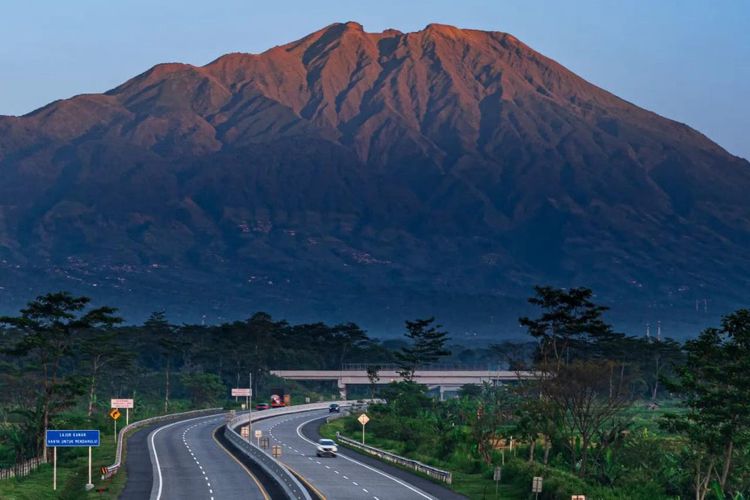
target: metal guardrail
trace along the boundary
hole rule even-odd
[[[294,475],[289,472],[280,462],[265,452],[250,441],[244,439],[227,425],[225,429],[224,435],[234,446],[248,457],[271,477],[275,478],[278,483],[287,496],[287,498],[301,500],[311,500],[312,498],[308,492],[297,479]]]
[[[118,434],[118,439],[116,451],[115,462],[106,468],[106,472],[100,478],[107,479],[115,475],[119,470],[122,464],[123,453],[125,444],[125,437],[128,432],[141,427],[162,421],[187,416],[198,415],[204,413],[210,413],[222,410],[222,408],[212,408],[210,409],[196,410],[185,412],[164,415],[150,418],[134,422],[122,428]]]
[[[250,440],[243,439],[236,429],[250,422],[254,422],[282,415],[329,408],[330,402],[322,402],[268,410],[240,415],[231,420],[226,426],[224,434],[227,439],[256,463],[268,474],[275,478],[289,498],[301,500],[313,500],[308,491],[290,471],[278,460],[265,452]]]
[[[347,446],[361,450],[366,453],[381,459],[422,473],[448,484],[452,484],[452,473],[447,471],[430,466],[415,460],[406,458],[384,450],[367,445],[341,435],[337,432],[336,436],[338,441],[347,445]]]

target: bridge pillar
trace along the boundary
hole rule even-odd
[[[338,383],[337,383],[340,395],[341,400],[346,400],[347,398],[347,391],[346,384],[340,379],[338,379]]]
[[[445,390],[444,386],[440,385],[439,388],[439,400],[441,401],[445,401]]]

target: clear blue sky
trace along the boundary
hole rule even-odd
[[[342,1],[134,0],[1,0],[0,13],[0,114],[24,114],[53,100],[81,93],[105,91],[160,62],[177,61],[202,65],[229,51],[259,52],[274,45],[285,43],[333,22],[352,20],[362,23],[367,31],[379,31],[391,27],[406,31],[419,30],[432,21],[464,27],[508,32],[594,83],[637,104],[697,128],[735,154],[750,158],[750,2],[746,0],[549,0],[412,0]]]

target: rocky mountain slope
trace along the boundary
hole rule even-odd
[[[621,324],[636,331],[643,322],[660,320],[675,333],[687,332],[716,313],[742,304],[750,287],[750,166],[691,128],[635,106],[591,84],[507,34],[431,25],[416,33],[368,33],[352,22],[331,25],[302,39],[258,54],[228,54],[202,67],[171,63],[159,65],[106,93],[60,100],[22,117],[0,117],[0,302],[9,310],[36,293],[52,288],[72,289],[120,305],[134,321],[154,308],[164,308],[183,320],[237,318],[261,308],[291,318],[360,321],[377,332],[397,331],[403,318],[435,313],[460,336],[467,331],[517,333],[516,319],[533,283],[593,286]]]

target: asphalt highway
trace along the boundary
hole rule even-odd
[[[214,431],[225,422],[225,416],[215,416],[202,417],[171,423],[158,427],[151,431],[147,438],[147,442],[152,470],[152,483],[149,496],[140,496],[152,500],[192,499],[211,500],[256,499],[271,499],[252,473],[232,456],[214,437]]]
[[[281,416],[259,421],[253,424],[253,431],[261,430],[264,436],[269,436],[271,445],[278,444],[282,445],[282,455],[280,459],[285,465],[303,478],[306,483],[328,500],[352,500],[356,499],[379,500],[418,500],[439,498],[413,485],[407,480],[383,471],[380,466],[370,465],[356,458],[354,454],[339,447],[339,457],[316,457],[316,443],[302,433],[302,428],[308,424],[319,420],[328,415],[328,409]],[[271,449],[265,450],[270,453]]]

